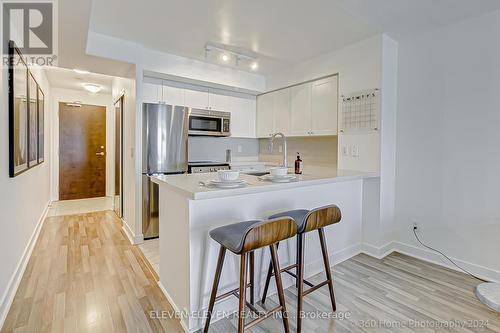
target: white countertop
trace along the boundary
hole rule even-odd
[[[232,189],[223,189],[201,185],[200,183],[209,181],[217,178],[217,173],[211,173],[190,174],[172,175],[160,175],[152,177],[152,181],[160,185],[166,185],[171,189],[180,193],[194,200],[217,198],[271,191],[308,186],[355,180],[359,179],[380,177],[378,174],[365,172],[345,170],[322,170],[321,172],[298,174],[298,181],[286,183],[275,183],[267,181],[261,181],[258,177],[249,175],[241,174],[241,178],[249,184],[245,187]]]

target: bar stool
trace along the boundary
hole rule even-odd
[[[328,252],[323,229],[325,227],[340,222],[341,218],[341,210],[335,205],[330,205],[311,210],[295,210],[284,212],[271,216],[270,219],[274,219],[283,216],[288,216],[293,218],[297,224],[298,229],[296,238],[297,244],[296,263],[279,270],[280,273],[287,273],[296,279],[296,286],[298,290],[297,311],[297,333],[301,332],[302,324],[302,315],[303,298],[307,295],[317,290],[325,285],[328,285],[333,312],[336,311],[336,306],[334,293],[333,282],[328,256]],[[313,230],[318,230],[319,237],[324,265],[327,279],[317,285],[315,285],[304,279],[304,270],[305,234]],[[270,264],[262,297],[262,303],[265,303],[266,298],[270,281],[272,275],[281,275],[272,273],[279,271]],[[304,284],[308,285],[310,289],[304,290]],[[296,268],[296,275],[290,270]]]
[[[227,297],[233,295],[239,298],[238,325],[238,333],[242,333],[247,329],[267,318],[276,312],[280,311],[283,319],[283,323],[285,332],[289,333],[289,327],[286,312],[286,307],[281,277],[278,273],[275,277],[280,305],[266,313],[262,314],[254,306],[254,297],[253,293],[254,287],[254,250],[269,246],[271,254],[271,265],[276,271],[280,271],[276,244],[281,241],[295,236],[297,233],[297,225],[293,219],[289,217],[282,216],[282,217],[265,221],[248,221],[220,227],[210,231],[210,237],[220,244],[220,249],[217,264],[204,331],[206,333],[208,332],[209,327],[215,302]],[[217,291],[223,265],[226,249],[241,257],[240,265],[239,288],[233,290],[224,294],[217,296]],[[247,324],[244,322],[245,305],[252,311],[258,314],[257,318]],[[250,261],[250,283],[247,285],[247,257]],[[250,303],[246,301],[246,288],[251,287]]]

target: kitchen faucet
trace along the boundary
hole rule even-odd
[[[274,145],[274,141],[277,136],[279,136],[282,138],[283,142],[283,148],[282,146],[283,154],[283,161],[282,166],[284,167],[288,167],[287,147],[287,141],[286,137],[283,133],[279,132],[273,134],[270,139],[269,150],[271,154],[273,151]]]

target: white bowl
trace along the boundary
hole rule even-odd
[[[218,178],[222,181],[234,181],[239,179],[240,172],[235,170],[217,170]]]
[[[272,167],[274,168],[270,168],[270,174],[274,177],[283,177],[287,175],[288,171],[289,170],[285,167]]]

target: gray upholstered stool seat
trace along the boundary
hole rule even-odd
[[[211,238],[220,244],[220,248],[208,310],[204,329],[204,333],[208,333],[215,302],[234,295],[239,299],[238,324],[238,332],[242,333],[247,329],[278,312],[282,313],[277,318],[282,318],[285,333],[290,333],[282,282],[280,274],[275,274],[279,305],[264,313],[254,306],[254,251],[268,246],[271,253],[272,270],[281,271],[277,254],[277,243],[296,236],[298,227],[294,220],[290,217],[281,217],[276,219],[268,220],[246,221],[224,226],[211,230],[209,234]],[[226,249],[240,256],[240,264],[239,287],[221,295],[217,296],[218,286],[220,281]],[[245,324],[245,310],[247,307],[258,317]],[[250,287],[250,303],[246,299],[246,289]],[[247,274],[247,266],[249,266],[250,274]],[[250,282],[246,283],[249,277]]]
[[[226,248],[232,252],[236,254],[241,254],[243,247],[246,234],[251,230],[252,226],[262,221],[256,220],[231,224],[214,229],[209,232],[210,237]]]
[[[275,214],[269,217],[269,219],[273,219],[281,217],[292,217],[297,225],[297,233],[301,233],[304,231],[306,218],[308,214],[310,211],[306,209],[296,209]]]
[[[296,234],[297,247],[296,262],[280,270],[275,270],[270,263],[261,301],[263,305],[266,299],[269,286],[272,275],[280,275],[285,272],[295,278],[298,291],[296,332],[301,333],[302,327],[302,319],[303,297],[317,290],[323,286],[328,285],[331,303],[333,311],[336,311],[335,294],[334,296],[333,282],[326,243],[324,229],[327,226],[341,222],[341,210],[334,204],[317,208],[310,211],[303,209],[287,211],[271,216],[270,218],[284,217],[288,216],[292,218],[297,226],[297,236]],[[305,255],[305,234],[312,231],[318,231],[319,238],[327,280],[315,285],[304,279]],[[310,286],[307,290],[304,290],[304,285]],[[276,247],[280,244],[277,242]]]

